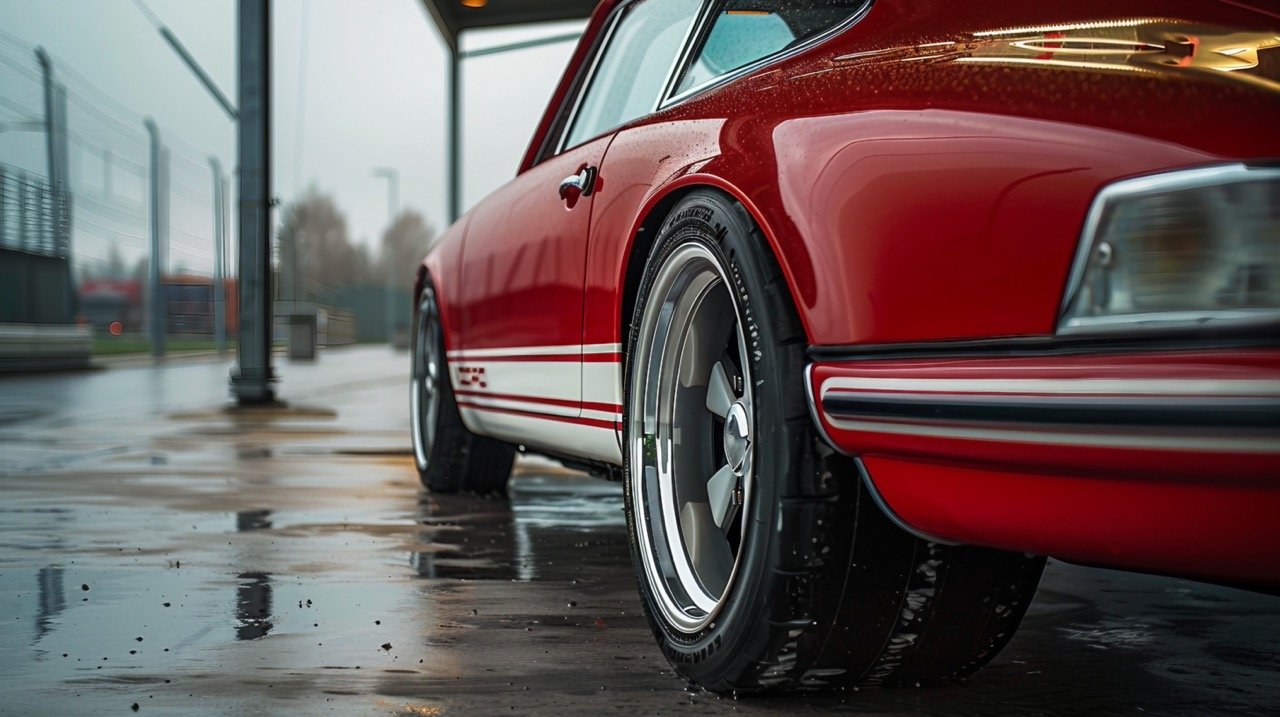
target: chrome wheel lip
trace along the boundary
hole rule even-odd
[[[441,363],[439,359],[439,326],[432,319],[434,315],[434,304],[428,295],[419,306],[418,323],[415,339],[411,385],[411,427],[413,451],[417,468],[421,471],[429,469],[431,448],[434,443],[439,413],[440,397]]]
[[[750,369],[741,311],[724,264],[707,246],[690,240],[670,253],[652,284],[632,357],[637,363],[630,377],[627,434],[631,501],[642,568],[658,608],[668,624],[685,633],[694,634],[712,624],[732,593],[746,547],[753,481],[754,423]],[[725,342],[736,341],[742,374],[741,395],[732,405],[746,421],[744,454],[723,468],[732,469],[742,489],[737,551],[727,544],[734,560],[718,596],[705,588],[682,534],[672,466],[673,447],[660,445],[658,415],[663,372],[675,371],[688,345],[686,335],[672,342],[673,332],[687,333],[701,303],[716,288],[723,290],[735,322]],[[709,279],[701,288],[702,295],[680,315],[679,303],[695,280],[704,280]],[[727,430],[709,437],[720,447],[728,442]],[[728,543],[716,519],[717,536]],[[648,497],[657,497],[656,516]],[[681,595],[671,588],[673,582],[679,586]]]

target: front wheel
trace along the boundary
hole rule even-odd
[[[675,206],[655,241],[639,291],[629,339],[624,402],[625,503],[634,564],[646,613],[661,648],[679,674],[715,692],[867,683],[910,684],[960,677],[985,664],[1012,635],[1035,589],[1044,559],[982,549],[945,546],[920,540],[895,527],[873,502],[850,459],[836,454],[815,435],[802,389],[807,341],[782,276],[764,238],[741,206],[716,191],[697,191]]]
[[[411,435],[415,462],[422,484],[434,492],[449,493],[464,490],[483,494],[504,492],[514,459],[514,446],[470,432],[462,422],[449,379],[438,307],[433,288],[428,284],[422,291],[416,316],[411,379]]]

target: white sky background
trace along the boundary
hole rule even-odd
[[[400,170],[400,207],[421,210],[438,231],[446,224],[445,49],[419,0],[274,0],[274,193],[286,203],[311,185],[333,196],[346,215],[354,240],[376,243],[387,221],[386,181],[372,177],[373,167],[390,166]],[[0,29],[24,43],[41,46],[84,78],[64,77],[72,93],[97,106],[109,105],[84,84],[95,86],[123,107],[106,109],[114,124],[71,101],[71,130],[82,138],[71,147],[72,177],[90,195],[103,181],[99,147],[109,146],[124,157],[146,162],[145,148],[129,138],[128,113],[137,116],[135,138],[145,138],[140,116],[153,115],[173,153],[174,198],[171,260],[204,274],[212,271],[209,154],[217,155],[225,167],[235,166],[235,127],[130,0],[0,0]],[[464,61],[463,206],[468,207],[513,176],[536,123],[574,47],[567,43]],[[236,99],[235,0],[148,0],[147,4],[182,41],[234,103]],[[44,175],[43,134],[0,131],[0,160]],[[471,33],[462,38],[466,50],[580,29],[581,22]],[[0,98],[40,110],[42,101],[29,76],[0,64]],[[145,247],[145,227],[121,225],[87,214],[99,225],[82,228],[115,236],[130,265]],[[112,176],[119,202],[141,202],[144,186],[119,169]],[[77,233],[77,255],[105,257],[107,239]],[[22,45],[0,40],[0,49],[11,62],[23,58]],[[306,23],[305,93],[300,92],[301,32]],[[0,106],[0,122],[15,119],[15,110]]]

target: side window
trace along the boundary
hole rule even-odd
[[[571,147],[654,110],[658,102],[678,53],[698,13],[702,0],[638,0],[622,8],[582,97],[563,146]]]
[[[843,22],[864,9],[871,0],[720,0],[712,10],[709,28],[696,51],[695,58],[677,84],[675,94],[680,95],[757,61],[782,52],[817,36]]]

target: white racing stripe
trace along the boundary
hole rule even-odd
[[[447,353],[449,369],[464,423],[475,433],[584,458],[619,463],[621,459],[615,427],[621,422],[621,362],[613,357],[621,352],[620,344],[595,344],[578,346],[535,346],[453,350]]]
[[[582,365],[582,397],[584,402],[620,406],[622,402],[621,371],[621,362],[587,362]]]
[[[616,434],[612,429],[596,426],[576,424],[549,417],[545,418],[512,414],[460,406],[461,416],[468,427],[495,438],[557,453],[618,465],[622,463],[621,452]]]
[[[495,398],[479,395],[467,394],[458,396],[459,401],[480,406],[516,410],[545,414],[549,416],[576,417],[581,413],[579,408],[538,402],[529,400],[521,400],[510,398]]]

